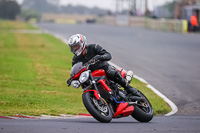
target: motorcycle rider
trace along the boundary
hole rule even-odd
[[[80,62],[81,62],[84,64],[88,62],[89,60],[93,59],[98,62],[90,67],[90,69],[92,72],[98,69],[103,69],[109,79],[121,85],[127,92],[132,94],[135,96],[141,96],[138,94],[138,90],[129,85],[125,78],[123,78],[120,72],[121,71],[118,71],[112,66],[107,63],[107,61],[111,60],[111,54],[101,47],[100,45],[96,44],[91,44],[87,45],[87,41],[85,36],[81,34],[76,34],[72,36],[71,36],[68,42],[69,48],[70,46],[71,51],[74,55],[73,59],[72,60],[72,66],[77,63]]]

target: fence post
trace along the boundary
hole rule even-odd
[[[187,33],[188,29],[188,24],[187,20],[182,20],[182,33]]]

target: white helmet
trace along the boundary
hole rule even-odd
[[[77,56],[81,55],[81,54],[85,48],[86,42],[87,41],[85,36],[84,36],[81,34],[77,34],[72,36],[71,36],[68,42],[69,47],[70,45],[71,52]]]

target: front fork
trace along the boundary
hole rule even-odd
[[[94,85],[94,90],[87,90],[83,92],[85,93],[91,91],[95,92],[94,93],[94,97],[95,95],[96,99],[100,101],[100,104],[104,104],[104,103],[99,92],[96,84],[97,84],[93,77],[91,73],[91,70],[89,73],[89,77],[91,80],[93,87]]]

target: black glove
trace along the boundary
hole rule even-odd
[[[96,61],[100,61],[102,59],[102,55],[96,55],[93,59]]]
[[[66,81],[68,85],[68,88],[71,84],[71,78],[70,78]]]

